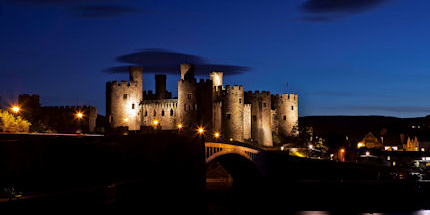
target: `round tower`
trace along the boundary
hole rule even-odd
[[[244,141],[244,112],[243,114],[244,108],[244,94],[242,86],[233,86],[227,85],[225,89],[223,94],[222,107],[222,120],[223,136],[229,139],[231,138],[237,141]]]
[[[213,87],[215,87],[222,86],[223,84],[223,73],[221,72],[212,72],[209,74],[211,81],[212,79]]]
[[[245,101],[247,104],[251,104],[251,135],[252,139],[262,145],[267,146],[273,146],[272,134],[271,113],[271,97],[270,92],[266,91],[258,92],[260,91],[255,91],[255,93],[249,91],[245,93]]]
[[[139,130],[141,123],[140,108],[140,103],[142,99],[143,94],[142,89],[143,76],[142,67],[132,66],[129,71],[130,77],[130,82],[122,81],[119,83],[116,81],[106,83],[106,115],[108,118],[109,125],[113,128],[123,126],[127,126],[129,130]]]
[[[197,122],[197,85],[196,80],[194,76],[193,66],[188,64],[181,64],[181,78],[178,83],[178,104],[177,108],[178,118],[177,122],[182,124],[186,128],[190,128],[193,124]]]
[[[285,94],[279,95],[272,96],[272,105],[276,112],[275,116],[277,125],[278,133],[284,136],[294,136],[298,135],[298,130],[293,130],[294,126],[298,125],[298,99],[297,94]]]

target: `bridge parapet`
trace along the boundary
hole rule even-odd
[[[224,143],[209,142],[205,142],[205,153],[206,163],[207,163],[220,156],[227,154],[237,154],[242,156],[252,161],[255,159],[257,154],[261,151],[253,148],[249,148],[245,146],[242,146]]]

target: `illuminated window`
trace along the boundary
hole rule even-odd
[[[123,97],[124,100],[128,99],[127,98],[127,94],[124,94]]]
[[[286,120],[286,116],[284,114],[283,119],[285,122]]]
[[[398,150],[398,147],[397,146],[393,146],[392,149],[396,151]]]
[[[229,112],[226,116],[227,119],[230,119],[231,118],[231,114]]]

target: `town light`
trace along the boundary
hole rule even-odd
[[[219,132],[215,132],[214,135],[215,138],[219,138],[220,137],[220,133]]]
[[[178,129],[182,129],[183,127],[183,125],[182,124],[178,124],[177,127]]]
[[[17,106],[13,106],[12,108],[11,106],[11,110],[15,113],[18,113],[20,110],[21,109]]]
[[[122,119],[125,121],[123,122],[128,122],[130,120],[127,118]]]
[[[360,141],[357,145],[357,148],[360,148],[366,146],[361,142]]]
[[[203,127],[199,127],[197,130],[197,131],[199,134],[203,134],[205,131]]]
[[[154,126],[156,126],[160,123],[159,122],[158,120],[153,120],[153,122],[152,122]]]
[[[343,149],[340,149],[340,152],[343,153],[345,152],[345,149],[341,148]]]
[[[82,119],[84,115],[82,112],[78,111],[79,112],[76,112],[75,116],[77,117],[75,118]]]
[[[228,139],[232,142],[233,140],[233,138]]]
[[[308,148],[312,150],[313,149],[313,145],[311,143],[308,147],[310,147]]]
[[[368,151],[367,150],[365,154],[367,155],[365,156],[370,156],[370,152]]]

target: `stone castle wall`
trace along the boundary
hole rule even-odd
[[[223,133],[224,137],[229,139],[231,138],[237,141],[244,141],[244,126],[243,122],[244,112],[243,114],[244,108],[244,94],[242,86],[233,86],[227,85],[223,91],[222,114],[222,123]]]
[[[178,121],[176,121],[177,113],[177,106],[178,104],[177,99],[167,99],[163,100],[159,100],[143,101],[141,106],[142,118],[142,126],[154,126],[154,120],[156,120],[163,130],[173,130],[177,128]]]
[[[244,129],[243,136],[244,140],[249,140],[252,138],[251,135],[251,104],[244,104],[243,119],[243,131]]]
[[[264,91],[260,92],[256,90],[254,94],[251,90],[245,93],[245,103],[251,104],[251,135],[253,140],[265,146],[273,146],[272,136],[271,115],[271,99],[270,92]]]
[[[275,132],[279,133],[280,135],[287,136],[297,135],[297,133],[293,133],[293,128],[298,122],[298,98],[297,94],[278,94],[276,95],[272,95],[272,106],[276,111],[273,124],[276,126]]]
[[[142,93],[142,81],[143,83],[142,76],[143,76],[141,67],[130,67],[130,82],[122,81],[119,83],[116,81],[106,83],[106,115],[108,119],[109,123],[112,127],[128,126],[129,130],[139,130],[141,122],[140,119],[140,111],[139,104],[142,99],[143,94]]]

